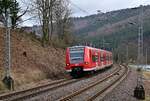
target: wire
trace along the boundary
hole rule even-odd
[[[29,18],[17,23],[16,24],[15,26],[20,24],[29,20],[31,20],[36,17],[38,16],[33,16]]]
[[[19,24],[27,21],[37,17],[37,15],[35,16],[33,16],[20,22],[16,24]]]
[[[81,11],[89,15],[89,13],[85,10],[81,8],[80,7],[69,0],[69,3],[73,6],[77,8]],[[32,19],[38,16],[38,15],[34,16],[33,16],[18,23],[17,24],[17,25],[27,21]],[[32,10],[32,11],[39,8],[40,7],[42,6],[39,6],[33,9]],[[29,12],[31,11],[26,11]],[[21,1],[22,1],[23,0],[21,0]]]
[[[85,10],[81,8],[77,5],[70,1],[69,1],[71,5],[77,8],[81,11],[89,15],[89,13]]]

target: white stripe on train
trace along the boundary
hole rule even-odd
[[[97,66],[93,68],[83,69],[83,71],[87,71],[98,70],[103,69],[103,68],[111,66],[113,64],[108,64],[110,65],[98,66]],[[66,70],[66,72],[71,72],[73,70],[69,69],[71,70]]]

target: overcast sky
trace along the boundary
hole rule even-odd
[[[85,16],[89,14],[93,14],[97,13],[97,10],[101,10],[102,12],[106,12],[116,10],[127,8],[137,7],[138,6],[142,4],[143,5],[150,5],[150,0],[71,0],[73,4],[72,4],[73,16]],[[83,11],[79,9],[80,8],[86,11],[86,12]],[[77,6],[77,7],[75,6],[76,4]]]
[[[76,16],[77,17],[81,16],[85,16],[97,13],[97,10],[101,10],[102,12],[106,12],[116,10],[127,8],[138,7],[136,6],[143,5],[150,5],[150,0],[71,0],[71,4],[72,16]],[[30,26],[34,24],[34,22],[32,21],[28,21],[24,23],[24,25],[28,25]],[[22,18],[25,19],[29,17],[25,16]],[[17,1],[21,1],[23,0],[19,0]]]

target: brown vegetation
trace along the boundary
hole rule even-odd
[[[12,75],[15,81],[15,85],[18,86],[23,85],[27,83],[34,82],[45,79],[53,79],[64,78],[65,76],[64,66],[65,66],[64,50],[62,49],[57,49],[57,50],[49,46],[45,48],[42,47],[39,41],[38,41],[30,36],[30,34],[25,33],[18,31],[12,31],[11,36],[11,43],[12,61],[11,71],[12,69]],[[0,32],[0,78],[1,80],[4,76],[4,30],[1,29]],[[0,82],[0,89],[2,85]]]

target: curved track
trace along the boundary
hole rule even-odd
[[[122,66],[121,65],[119,69],[117,69],[117,70],[106,77],[102,79],[97,81],[98,82],[94,82],[88,85],[88,86],[81,89],[75,92],[60,99],[58,100],[61,101],[66,101],[70,100],[77,101],[84,101],[82,100],[86,101],[84,100],[88,101],[92,101],[94,100],[101,95],[106,91],[108,90],[117,83],[119,84],[128,74],[129,70],[128,67]],[[95,92],[93,92],[94,89],[92,88],[96,87]],[[90,93],[91,91],[91,95]]]
[[[36,96],[41,94],[45,92],[47,92],[51,90],[55,90],[57,88],[63,87],[68,85],[71,84],[72,84],[81,80],[88,79],[86,78],[82,78],[80,79],[68,79],[70,80],[64,79],[55,81],[48,83],[44,85],[39,86],[32,88],[24,90],[18,91],[13,92],[1,95],[0,96],[0,101],[2,100],[3,101],[18,101],[29,99]],[[74,98],[76,96],[80,96],[81,98],[82,94],[81,93],[85,93],[84,92],[89,90],[91,88],[97,85],[102,83],[103,82],[104,82],[118,73],[122,70],[121,68],[117,68],[112,72],[114,73],[108,74],[108,76],[104,78],[97,81],[98,82],[93,82],[91,83],[86,87],[69,95],[67,95],[67,96],[60,99],[58,98],[60,101],[66,101],[66,100]],[[98,93],[94,95],[94,96],[87,99],[85,100],[92,100],[97,97],[101,92],[102,94],[102,91]],[[104,91],[107,89],[102,90]],[[127,72],[123,73],[126,74],[126,73]],[[79,95],[81,94],[81,96]]]

